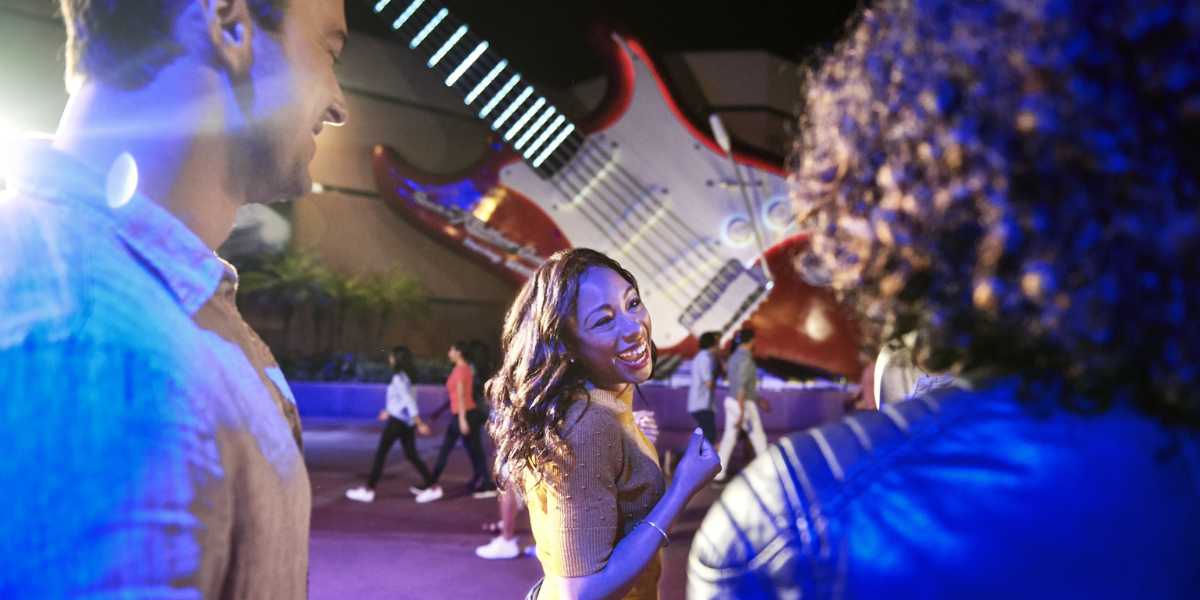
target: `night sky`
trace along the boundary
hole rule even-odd
[[[783,58],[798,60],[837,37],[858,2],[843,0],[793,0],[774,2],[727,2],[713,3],[643,0],[583,1],[571,0],[443,0],[442,4],[466,22],[537,81],[564,87],[604,72],[597,43],[604,38],[602,32],[614,30],[637,38],[653,53],[701,50],[765,49]],[[386,30],[372,15],[367,1],[348,2],[348,18],[352,29],[376,35]]]

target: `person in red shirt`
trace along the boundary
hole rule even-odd
[[[486,419],[478,409],[473,397],[474,369],[468,355],[470,345],[460,341],[454,343],[447,353],[454,367],[446,383],[452,419],[446,430],[429,486],[417,494],[416,501],[420,504],[440,499],[444,492],[437,482],[445,468],[451,451],[460,438],[470,457],[474,472],[471,488],[480,482],[489,481],[479,435],[472,435],[483,427]]]

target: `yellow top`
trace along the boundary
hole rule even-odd
[[[574,456],[574,464],[565,474],[559,491],[546,482],[526,483],[525,492],[538,558],[546,575],[573,577],[592,575],[604,568],[616,544],[645,518],[663,495],[665,484],[655,448],[635,425],[632,410],[632,391],[619,397],[603,390],[591,389],[587,399],[579,399],[569,409],[563,423],[563,434]],[[628,600],[656,600],[662,558],[660,552],[639,575],[633,587],[624,598]],[[557,591],[543,587],[538,600],[554,600]]]

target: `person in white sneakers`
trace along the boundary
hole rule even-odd
[[[475,554],[481,558],[492,560],[501,559],[513,559],[522,555],[519,539],[516,533],[516,517],[522,506],[522,502],[517,493],[515,487],[510,487],[498,496],[498,500],[500,516],[499,529],[499,534],[488,543],[475,549]]]
[[[420,418],[414,392],[409,373],[413,371],[411,351],[405,346],[396,346],[389,355],[388,362],[393,371],[393,376],[387,389],[386,406],[380,413],[378,419],[387,422],[381,435],[369,477],[365,486],[347,490],[346,495],[349,499],[361,502],[373,502],[375,495],[375,488],[381,476],[387,456],[395,442],[399,440],[406,457],[421,477],[421,485],[409,488],[416,495],[430,488],[432,480],[431,473],[421,459],[416,449],[414,432],[423,435],[430,435],[430,429]]]
[[[728,464],[737,441],[739,430],[745,430],[757,456],[764,454],[767,449],[767,441],[758,410],[770,411],[767,402],[759,398],[757,367],[752,356],[754,341],[754,332],[750,329],[743,329],[734,338],[734,352],[729,358],[727,367],[728,379],[728,395],[724,400],[725,414],[724,431],[718,449],[722,470],[717,478],[718,482],[728,477]]]

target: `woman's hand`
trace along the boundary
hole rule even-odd
[[[431,429],[426,423],[422,422],[418,422],[416,428],[418,434],[422,436],[427,436],[431,434]]]
[[[464,436],[468,436],[470,431],[469,424],[464,420],[459,420],[459,427],[460,433]]]
[[[378,420],[381,421],[387,421],[388,419],[388,414],[386,409],[382,409],[379,414],[378,416]]]
[[[702,488],[716,476],[721,467],[719,457],[711,445],[704,437],[701,429],[697,428],[692,435],[687,448],[674,472],[673,483],[679,485],[681,490],[685,491],[689,498]]]

